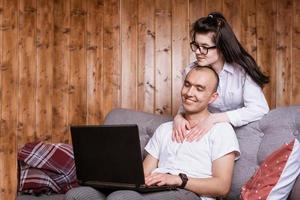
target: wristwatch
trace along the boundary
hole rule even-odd
[[[179,173],[179,177],[181,178],[182,182],[182,184],[178,187],[184,189],[187,183],[188,179],[187,175],[183,173]]]

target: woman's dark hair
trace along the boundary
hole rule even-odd
[[[237,39],[232,29],[222,14],[218,12],[211,12],[207,17],[203,17],[197,20],[193,25],[191,32],[191,37],[193,41],[195,41],[195,37],[197,33],[206,33],[213,32],[214,34],[213,39],[217,47],[222,53],[226,62],[231,63],[236,63],[241,66],[250,77],[261,87],[265,84],[269,82],[269,76],[264,75],[251,55],[244,49]]]

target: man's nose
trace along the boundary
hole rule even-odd
[[[194,87],[190,87],[189,89],[188,87],[187,95],[192,96],[194,92]]]

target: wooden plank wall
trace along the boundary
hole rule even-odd
[[[300,0],[130,0],[0,0],[0,158],[0,200],[14,199],[16,194],[17,176],[16,154],[18,149],[27,142],[39,140],[47,142],[70,142],[69,124],[99,124],[110,110],[117,107],[130,108],[157,114],[173,114],[177,112],[179,102],[181,70],[190,62],[194,60],[194,55],[189,49],[189,31],[192,22],[198,18],[216,10],[223,12],[241,42],[257,61],[261,67],[271,78],[271,82],[263,89],[271,107],[300,104],[300,89],[297,85],[300,79]]]

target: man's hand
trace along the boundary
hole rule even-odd
[[[199,141],[213,126],[216,121],[213,114],[210,114],[209,117],[204,120],[200,122],[195,126],[192,128],[190,132],[186,135],[185,136],[186,141],[191,142],[196,140]]]
[[[163,185],[169,185],[180,186],[182,182],[181,178],[179,176],[175,175],[168,174],[162,173],[153,173],[145,177],[145,184],[149,186],[154,185],[162,186]]]
[[[172,140],[178,142],[178,143],[182,143],[184,141],[186,132],[187,130],[191,129],[191,127],[189,123],[182,115],[183,114],[177,114],[174,119],[173,124]]]

